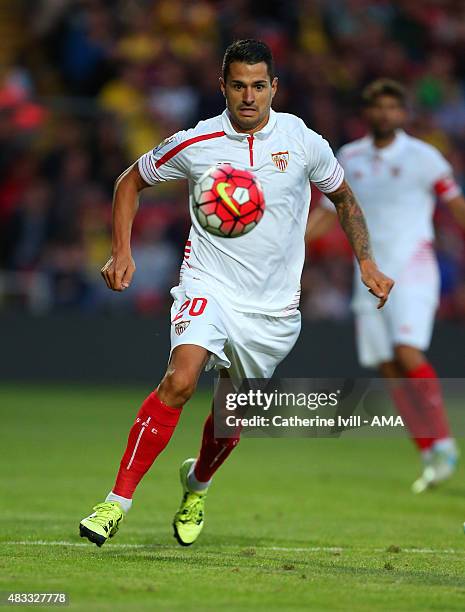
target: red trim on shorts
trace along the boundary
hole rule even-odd
[[[422,241],[418,246],[417,250],[413,254],[411,258],[410,262],[426,261],[430,261],[434,259],[433,245],[431,241]]]
[[[221,137],[225,135],[224,131],[200,135],[189,139],[185,141],[180,143],[160,158],[155,164],[155,168],[159,168],[159,167],[167,162],[178,153],[185,148],[191,145],[204,140]]]
[[[186,261],[189,257],[191,252],[191,241],[189,240],[187,240],[184,251],[184,258]]]

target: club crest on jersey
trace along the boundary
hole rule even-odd
[[[175,139],[175,135],[171,135],[173,136],[168,137],[163,140],[154,148],[152,153],[155,154],[159,151],[165,146],[171,142]]]
[[[182,334],[187,328],[190,324],[190,320],[186,321],[181,321],[175,325],[175,332],[178,336]]]
[[[288,151],[284,151],[280,152],[272,153],[271,156],[273,162],[278,169],[282,172],[286,171],[289,161],[289,155]]]

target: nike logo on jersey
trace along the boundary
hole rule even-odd
[[[240,215],[240,211],[231,199],[226,190],[231,185],[226,182],[220,182],[217,186],[217,191],[220,196],[224,202],[236,215]]]

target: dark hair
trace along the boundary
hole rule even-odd
[[[222,67],[222,73],[224,81],[226,81],[229,71],[230,64],[233,62],[243,62],[249,64],[256,64],[262,62],[266,63],[270,81],[274,79],[274,63],[272,54],[270,48],[264,43],[260,41],[252,39],[237,40],[227,48],[224,55]]]
[[[365,106],[369,106],[373,105],[378,97],[383,96],[389,96],[397,99],[401,106],[405,107],[407,103],[407,96],[405,88],[399,82],[389,79],[378,79],[367,85],[362,92],[362,100]]]

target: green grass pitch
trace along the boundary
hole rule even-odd
[[[206,528],[198,542],[190,548],[180,548],[172,536],[171,520],[181,498],[177,470],[182,459],[196,454],[209,398],[201,393],[187,407],[171,443],[144,480],[136,493],[134,506],[116,538],[100,549],[78,537],[78,523],[111,487],[134,413],[149,389],[127,388],[2,386],[0,390],[0,447],[2,455],[0,477],[0,590],[4,599],[6,592],[68,592],[71,610],[268,610],[373,610],[465,610],[465,538],[461,530],[465,514],[465,485],[463,468],[443,488],[415,498],[408,490],[419,469],[419,462],[408,440],[244,439],[217,476],[207,502]]]

